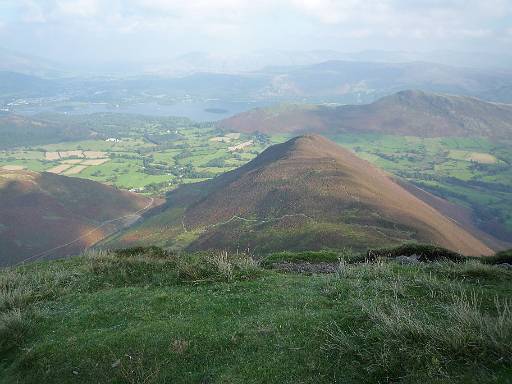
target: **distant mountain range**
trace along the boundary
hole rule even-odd
[[[505,52],[496,53],[486,52],[463,52],[444,50],[428,51],[424,52],[371,50],[348,52],[327,49],[307,50],[257,50],[234,53],[197,51],[156,59],[136,60],[109,60],[103,61],[98,57],[88,62],[83,60],[78,61],[68,58],[64,60],[43,58],[34,55],[0,47],[0,71],[10,71],[46,77],[57,77],[69,74],[94,76],[103,75],[129,76],[146,75],[188,75],[200,72],[217,73],[238,73],[259,71],[265,67],[287,66],[305,66],[332,60],[356,62],[384,63],[426,62],[459,67],[463,66],[489,70],[506,69],[512,67],[512,54]]]
[[[220,128],[240,132],[287,133],[297,134],[311,132],[327,134],[346,133],[376,133],[425,137],[448,137],[452,136],[465,137],[485,137],[495,139],[512,139],[512,105],[490,103],[475,98],[428,93],[420,91],[402,91],[366,105],[350,105],[333,107],[317,105],[284,105],[276,107],[254,109],[217,123]]]
[[[338,61],[329,61],[323,63],[297,67],[268,69],[268,74],[272,73],[272,80],[266,90],[267,96],[293,96],[310,100],[327,101],[337,100],[341,102],[359,103],[371,101],[383,96],[407,89],[420,89],[425,91],[477,96],[485,92],[489,94],[506,84],[512,84],[512,71],[488,71],[423,62],[388,63]]]
[[[31,75],[45,77],[51,77],[60,76],[65,73],[60,65],[53,61],[32,55],[11,50],[6,48],[0,47],[0,71],[15,72],[27,75]]]
[[[477,255],[493,253],[485,244],[453,221],[396,183],[389,175],[332,142],[318,135],[307,135],[292,139],[285,143],[272,146],[246,165],[211,180],[196,184],[183,186],[168,195],[166,207],[140,224],[109,240],[107,246],[128,246],[144,244],[154,244],[192,250],[217,249],[249,249],[256,252],[350,247],[355,250],[394,245],[410,241],[437,244],[467,254]]]
[[[151,199],[88,180],[57,175],[49,173],[37,173],[25,171],[8,171],[0,168],[0,266],[10,265],[25,260],[29,261],[75,255],[139,217],[136,213],[151,205]]]
[[[33,76],[22,75],[11,72],[0,72],[0,97],[18,97],[65,96],[76,101],[117,101],[127,99],[150,100],[153,94],[154,101],[160,102],[166,98],[176,98],[191,97],[196,99],[249,100],[312,102],[318,103],[327,102],[359,104],[373,101],[379,98],[402,90],[415,89],[432,92],[456,94],[485,98],[491,100],[512,103],[507,87],[512,86],[512,70],[491,70],[464,68],[424,62],[391,63],[373,62],[339,61],[335,60],[309,65],[269,67],[256,71],[241,73],[222,73],[200,72],[180,77],[168,77],[155,75],[126,77],[65,78],[46,80]]]

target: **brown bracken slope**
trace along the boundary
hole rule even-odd
[[[101,225],[105,222],[139,211],[149,204],[151,200],[133,193],[116,189],[93,181],[56,175],[49,173],[37,173],[25,171],[10,171],[0,170],[0,266],[10,265],[25,260],[30,261],[78,254],[87,247],[95,243],[130,221],[136,216]]]
[[[234,116],[218,123],[219,127],[226,130],[241,132],[282,133],[312,133],[333,134],[347,132],[359,132],[417,136],[422,137],[441,137],[450,136],[463,137],[467,136],[512,139],[512,105],[491,103],[468,97],[433,94],[420,91],[403,91],[366,105],[348,105],[336,107],[318,106],[282,106],[278,108],[257,109]]]
[[[335,248],[349,247],[356,250],[363,250],[369,247],[394,245],[409,241],[437,244],[469,255],[489,255],[492,250],[455,223],[393,181],[386,173],[323,137],[316,135],[307,135],[292,139],[285,143],[272,146],[246,165],[206,182],[180,188],[168,196],[167,209],[116,239],[115,245],[122,246],[144,243],[144,235],[152,236],[151,242],[169,236],[161,245],[178,246],[171,238],[189,238],[188,249],[250,249],[256,252],[279,250]]]

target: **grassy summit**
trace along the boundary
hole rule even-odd
[[[456,263],[445,261],[403,266],[391,260],[379,259],[371,263],[357,263],[341,259],[334,274],[322,275],[285,274],[261,268],[254,260],[244,255],[212,254],[174,254],[153,248],[116,252],[92,252],[77,258],[28,265],[0,271],[0,382],[5,383],[271,383],[393,382],[482,383],[506,382],[512,378],[512,315],[508,301],[512,291],[511,270],[470,260]],[[308,260],[314,261],[314,254],[308,254]]]

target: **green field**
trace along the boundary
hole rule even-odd
[[[447,261],[413,265],[401,265],[391,260],[379,260],[374,263],[357,263],[341,258],[334,273],[329,275],[307,275],[263,269],[250,256],[219,254],[168,254],[156,249],[113,253],[91,251],[84,256],[66,260],[38,263],[0,271],[0,383],[335,383],[508,383],[512,377],[512,315],[510,305],[512,271],[473,260],[457,263]],[[305,256],[288,253],[278,256],[300,261]],[[320,260],[334,260],[329,256],[319,253]],[[314,263],[314,254],[307,254],[307,260]]]
[[[64,160],[45,160],[45,153],[50,152],[79,150],[104,152],[108,161],[100,165],[91,165],[69,176],[82,177],[147,194],[162,194],[182,184],[205,180],[245,164],[271,144],[285,141],[291,137],[286,135],[227,135],[215,128],[213,123],[198,124],[184,118],[160,118],[134,115],[104,114],[69,116],[52,114],[43,116],[46,121],[58,125],[68,124],[74,127],[78,135],[93,131],[93,139],[36,145],[28,147],[12,147],[0,151],[0,168],[6,166],[18,166],[35,171],[47,171],[63,163]],[[391,173],[452,201],[472,208],[480,219],[482,226],[495,219],[503,227],[501,237],[511,237],[512,225],[512,142],[494,142],[484,138],[426,138],[372,134],[343,134],[329,137],[362,157]],[[252,140],[253,145],[231,152],[228,148]],[[107,138],[116,138],[119,142],[108,142]]]
[[[473,208],[482,221],[496,219],[512,231],[512,143],[504,141],[497,143],[484,138],[427,138],[366,134],[344,134],[331,137],[334,141],[352,150],[359,156],[396,175],[449,200]]]
[[[259,135],[241,135],[237,137],[223,137],[224,142],[215,141],[215,137],[222,137],[223,133],[214,128],[211,124],[195,124],[186,119],[166,118],[158,119],[101,114],[87,117],[69,117],[72,124],[82,124],[82,129],[91,129],[98,134],[96,140],[68,141],[30,147],[16,147],[0,151],[0,168],[5,167],[20,166],[31,171],[48,171],[70,160],[77,160],[76,156],[70,158],[46,159],[44,154],[71,151],[101,151],[108,160],[102,165],[89,165],[78,173],[68,175],[86,178],[110,184],[120,188],[132,189],[149,194],[161,194],[181,184],[202,181],[240,166],[253,158],[272,142],[269,138]],[[252,140],[251,145],[239,150],[230,150],[228,148]],[[52,115],[46,118],[63,119],[63,117]],[[110,137],[117,141],[107,141]],[[68,169],[61,174],[67,174]]]

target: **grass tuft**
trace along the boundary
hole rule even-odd
[[[262,265],[266,267],[271,266],[275,263],[284,262],[293,262],[291,263],[304,262],[314,263],[323,262],[336,263],[341,260],[350,261],[357,259],[351,249],[342,249],[340,250],[331,250],[309,251],[301,251],[293,252],[287,251],[271,253],[262,260]]]
[[[358,381],[383,382],[437,380],[461,379],[465,370],[482,373],[489,372],[496,368],[507,368],[512,362],[512,314],[510,300],[496,296],[489,302],[481,292],[463,290],[462,280],[450,281],[436,275],[426,274],[415,266],[395,266],[383,263],[379,265],[367,264],[363,266],[341,266],[337,278],[350,283],[350,301],[358,310],[358,319],[342,319],[333,322],[324,329],[326,337],[324,350],[339,361],[350,359],[355,366],[352,379]],[[447,275],[463,275],[477,266],[473,263],[457,264],[438,262],[434,269]],[[494,268],[487,266],[481,266],[489,270]]]
[[[504,263],[512,265],[512,248],[511,250],[507,250],[496,253],[494,256],[484,258],[482,261],[485,263],[490,264],[504,264]]]
[[[463,261],[465,258],[460,254],[441,247],[431,245],[419,244],[406,244],[396,247],[388,248],[372,249],[367,252],[367,260],[372,261],[378,258],[394,258],[400,256],[411,256],[415,255],[419,257],[419,261],[426,262],[430,262],[442,260],[449,260],[455,262]]]
[[[4,353],[14,347],[19,347],[22,343],[24,336],[29,328],[27,319],[21,313],[20,309],[16,308],[5,312],[0,313],[0,353]]]

